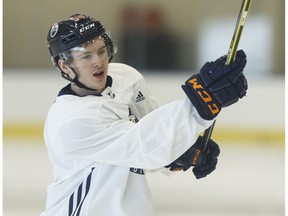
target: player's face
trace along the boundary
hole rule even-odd
[[[103,90],[106,86],[109,58],[106,46],[102,37],[98,37],[82,45],[83,46],[72,49],[73,63],[72,61],[71,66],[77,71],[78,75],[78,80],[85,85],[90,88],[99,90]]]

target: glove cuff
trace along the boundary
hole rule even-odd
[[[186,84],[181,86],[185,93],[188,97],[198,112],[201,117],[206,120],[211,120],[215,118],[219,113],[221,110],[221,104],[210,94],[208,92],[203,83],[198,75],[194,75],[184,83]]]

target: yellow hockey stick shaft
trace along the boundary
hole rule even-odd
[[[234,61],[236,54],[238,46],[243,29],[246,22],[247,17],[249,8],[252,1],[253,0],[243,0],[242,3],[240,11],[238,17],[234,32],[229,48],[227,56],[226,64],[230,64]],[[201,145],[202,146],[202,150],[205,151],[208,142],[211,137],[216,121],[216,119],[211,126],[204,131],[203,137]]]

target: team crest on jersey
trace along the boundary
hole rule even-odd
[[[108,91],[108,95],[111,97],[109,98],[113,98],[111,99],[115,98],[115,94],[111,91],[109,93]]]

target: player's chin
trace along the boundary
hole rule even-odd
[[[106,84],[107,77],[106,79],[106,77],[100,77],[102,78],[96,77],[98,78],[94,78],[94,82],[92,84],[91,82],[91,86],[90,84],[91,88],[96,89],[101,89],[105,88]]]

